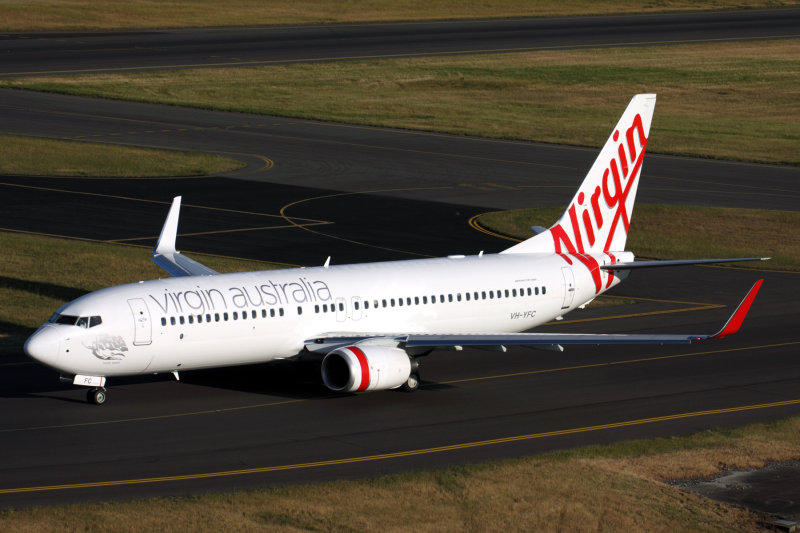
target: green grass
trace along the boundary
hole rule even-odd
[[[64,176],[143,177],[192,176],[215,174],[242,168],[244,164],[233,159],[194,152],[169,151],[103,144],[11,135],[0,135],[0,174]]]
[[[482,18],[602,14],[769,7],[797,4],[790,0],[665,0],[650,1],[628,0],[494,0],[490,2],[479,0],[396,0],[316,0],[312,2],[281,0],[229,0],[222,6],[214,0],[193,0],[189,2],[164,2],[157,0],[106,0],[99,2],[87,0],[5,0],[0,3],[0,31],[116,29],[293,24]]]
[[[0,85],[73,94],[373,125],[600,147],[632,95],[638,92],[656,92],[659,97],[648,146],[649,151],[706,157],[791,164],[800,164],[800,101],[797,97],[797,81],[800,77],[800,39],[765,42],[724,43],[580,50],[555,50],[523,53],[307,64],[227,69],[201,69],[180,71],[0,80]]]
[[[714,476],[724,468],[741,469],[758,468],[769,462],[800,458],[796,444],[800,438],[800,417],[779,422],[731,430],[709,431],[686,437],[643,440],[566,451],[526,458],[461,466],[440,470],[403,473],[356,481],[342,481],[208,495],[0,511],[0,528],[14,532],[85,531],[173,531],[177,532],[232,531],[361,531],[365,532],[480,531],[760,531],[759,515],[743,509],[716,503],[666,483],[664,479]]]
[[[739,267],[763,268],[794,271],[800,270],[800,241],[793,237],[800,226],[800,213],[794,212],[707,207],[647,205],[636,204],[631,221],[631,228],[626,247],[640,257],[664,259],[684,259],[742,257],[773,257],[769,262],[740,263]],[[533,236],[529,226],[537,225],[549,228],[563,212],[563,206],[494,212],[482,215],[477,223],[489,230],[518,239],[524,239]]]

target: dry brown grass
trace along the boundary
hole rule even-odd
[[[236,26],[412,20],[454,19],[601,14],[768,7],[795,5],[795,0],[664,0],[644,2],[633,0],[538,0],[534,2],[523,0],[494,0],[490,2],[479,0],[398,0],[337,1],[333,0],[296,1],[280,0],[229,0],[223,5],[213,0],[193,0],[189,2],[164,2],[157,0],[106,0],[99,2],[88,0],[5,0],[0,3],[0,31],[116,29],[220,26]]]
[[[113,531],[362,531],[367,532],[410,531],[758,531],[759,515],[745,510],[719,504],[662,482],[666,479],[720,474],[720,468],[753,468],[769,462],[800,458],[800,419],[729,431],[709,431],[690,437],[631,442],[522,459],[416,473],[402,474],[361,481],[325,483],[226,494],[0,512],[0,528],[16,532],[67,531],[105,531],[113,523]]]
[[[593,146],[601,145],[632,95],[640,91],[659,94],[649,151],[755,161],[800,164],[800,100],[796,97],[800,66],[800,39],[765,42],[725,43],[581,50],[556,50],[522,53],[258,67],[38,78],[0,81],[1,85],[106,97],[384,126]]]

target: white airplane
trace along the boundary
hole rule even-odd
[[[738,330],[763,280],[756,283],[725,325],[715,334],[587,334],[521,333],[581,307],[626,278],[636,268],[763,259],[754,258],[635,262],[625,244],[656,98],[654,94],[635,95],[562,217],[550,228],[500,253],[334,266],[263,271],[220,274],[179,253],[175,247],[181,197],[174,198],[151,259],[174,277],[116,286],[92,292],[63,306],[27,340],[24,350],[30,357],[60,372],[63,380],[89,387],[88,400],[99,405],[107,400],[106,377],[172,372],[177,380],[179,371],[257,363],[311,354],[321,357],[322,382],[333,391],[350,392],[404,388],[411,391],[419,387],[418,359],[438,348],[457,349],[473,346],[504,351],[506,345],[529,345],[561,351],[564,344],[685,343],[730,335]]]

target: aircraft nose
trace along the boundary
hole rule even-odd
[[[59,341],[57,333],[52,330],[52,328],[46,326],[36,331],[25,343],[24,348],[25,353],[30,357],[40,362],[49,366],[56,366],[57,360],[59,353]]]

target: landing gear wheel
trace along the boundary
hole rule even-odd
[[[411,373],[408,378],[405,384],[402,385],[401,388],[404,392],[414,392],[419,388],[420,384],[420,378],[418,373]]]
[[[105,403],[107,399],[107,394],[105,389],[101,388],[90,389],[87,393],[87,400],[91,403],[97,405],[101,405]]]

